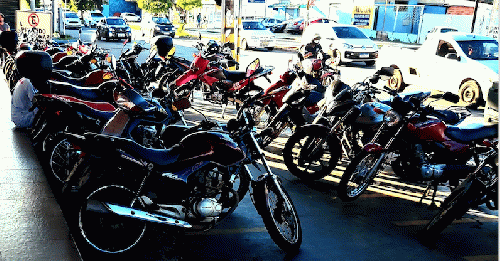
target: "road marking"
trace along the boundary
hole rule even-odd
[[[189,232],[185,234],[188,235],[206,235],[204,236],[211,235],[230,235],[235,234],[256,233],[260,233],[267,232],[266,228],[264,227],[254,227],[252,228],[244,228],[224,229],[213,229],[208,231],[200,232]]]
[[[474,223],[478,221],[482,223],[497,222],[498,222],[498,219],[494,218],[479,218],[475,219],[469,218],[461,218],[463,219],[455,220],[451,223],[453,224],[470,223]],[[411,220],[407,221],[394,221],[390,222],[397,226],[403,227],[408,226],[422,226],[427,224],[430,220]]]

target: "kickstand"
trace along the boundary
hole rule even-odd
[[[431,187],[435,188],[434,189],[432,197],[431,204],[429,205],[429,209],[437,209],[437,205],[435,203],[435,197],[437,192],[438,184],[437,182],[431,182],[427,187],[422,196],[420,200],[420,204],[424,203],[423,202],[423,200],[427,195],[427,194]]]

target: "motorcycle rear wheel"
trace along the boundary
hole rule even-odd
[[[125,187],[117,185],[102,186],[90,193],[83,202],[79,211],[79,227],[81,234],[87,243],[97,250],[107,253],[118,253],[126,251],[135,246],[141,239],[144,235],[146,230],[146,223],[142,221],[107,213],[105,211],[99,212],[103,209],[99,202],[109,202],[124,206],[129,206],[135,208],[141,208],[140,200],[135,200],[135,193]]]
[[[63,184],[65,182],[73,168],[80,158],[80,150],[76,149],[66,138],[62,138],[61,136],[57,136],[53,141],[53,147],[49,146],[50,148],[48,152],[49,154],[49,162],[50,170],[53,175],[59,183]]]
[[[370,153],[363,151],[353,159],[347,167],[342,176],[338,188],[338,196],[344,201],[352,201],[356,199],[365,192],[368,187],[377,174],[384,158],[386,154],[374,153]]]
[[[284,162],[290,172],[297,177],[304,180],[317,180],[322,178],[329,174],[335,167],[342,154],[341,153],[342,149],[340,143],[333,137],[328,137],[328,132],[323,130],[325,128],[315,128],[316,126],[302,127],[294,133],[288,140],[283,150],[283,156]]]
[[[260,211],[259,212],[262,218],[266,228],[272,239],[280,249],[286,252],[293,252],[298,251],[302,242],[302,231],[299,218],[296,210],[290,197],[279,181],[269,178],[264,182],[262,191],[259,191],[262,195],[255,197],[255,204],[259,207]]]

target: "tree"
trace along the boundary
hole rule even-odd
[[[177,2],[177,6],[182,9],[186,11],[188,11],[194,8],[201,7],[202,7],[202,3],[201,0],[178,0]]]
[[[103,1],[101,0],[79,0],[76,5],[78,10],[83,10],[81,11],[90,10],[100,10],[101,5],[102,7]]]
[[[140,8],[150,13],[156,14],[163,13],[167,13],[168,11],[175,4],[170,0],[138,0],[137,3],[139,8]]]

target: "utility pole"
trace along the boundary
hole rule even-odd
[[[477,12],[479,1],[480,0],[476,0],[475,3],[474,13],[473,16],[471,29],[471,33],[475,32],[474,31],[475,24],[476,20]]]
[[[225,32],[226,28],[226,0],[222,0],[221,3],[221,42],[222,44],[226,42]]]

